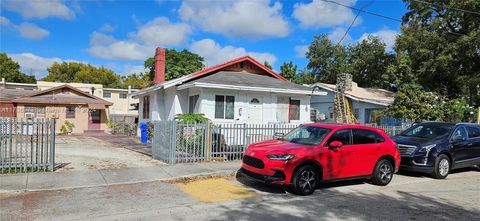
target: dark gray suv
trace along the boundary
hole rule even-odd
[[[427,122],[417,124],[404,131],[400,135],[392,137],[401,153],[401,169],[429,173],[435,178],[439,179],[443,179],[447,177],[450,170],[478,165],[480,165],[480,124],[462,123],[455,124],[453,123]]]

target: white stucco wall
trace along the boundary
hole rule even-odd
[[[265,124],[269,123],[280,122],[281,120],[279,111],[283,111],[286,111],[288,115],[288,108],[285,110],[282,108],[279,110],[280,106],[277,102],[277,97],[282,96],[289,97],[300,100],[300,120],[291,122],[303,123],[306,122],[310,122],[310,97],[306,95],[302,95],[294,96],[286,94],[282,94],[262,92],[253,92],[217,89],[211,89],[205,88],[201,90],[201,95],[199,99],[199,112],[205,114],[206,117],[217,123],[250,123]],[[234,111],[234,119],[215,119],[215,96],[218,95],[235,96]],[[254,97],[261,100],[259,107],[255,110],[251,108],[250,100]],[[254,115],[252,112],[248,111],[256,111]],[[261,114],[261,117],[258,117],[257,114]]]
[[[143,119],[143,97],[147,95],[138,96],[140,103],[139,108],[140,122],[159,120],[172,120],[177,114],[188,113],[189,103],[189,96],[194,95],[200,95],[196,109],[198,113],[202,113],[208,118],[216,123],[247,123],[264,124],[278,122],[282,122],[289,123],[284,119],[288,119],[288,104],[279,104],[278,97],[283,97],[287,102],[289,98],[293,99],[300,100],[300,120],[291,121],[291,123],[303,123],[310,122],[310,96],[304,95],[281,94],[265,92],[253,92],[232,90],[203,88],[198,88],[178,90],[174,87],[163,90],[158,90],[149,94],[150,98],[150,115],[149,119]],[[234,119],[215,119],[215,95],[226,95],[235,97],[234,110]],[[254,97],[260,99],[260,104],[258,105],[255,113],[248,111],[254,111],[249,101]]]
[[[332,112],[333,114],[334,108],[333,110],[334,105],[333,100],[334,102],[334,93],[329,91],[324,90],[320,90],[327,93],[327,95],[323,96],[312,96],[310,101],[311,107],[312,109],[316,109],[319,113],[325,114],[326,120],[327,121],[331,121],[334,120],[330,118]]]

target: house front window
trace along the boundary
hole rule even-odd
[[[143,119],[149,119],[150,105],[150,101],[149,96],[144,96],[143,99]]]
[[[66,118],[75,118],[75,107],[73,106],[67,106],[66,109]]]
[[[127,94],[125,93],[120,93],[119,95],[119,99],[127,99]]]
[[[375,108],[371,108],[373,109],[365,109],[365,124],[380,124],[381,119],[383,116],[383,109]]]
[[[300,120],[300,100],[290,99],[289,106],[289,120]]]
[[[234,103],[235,101],[234,96],[216,95],[215,98],[215,118],[218,119],[234,119]]]
[[[200,95],[192,95],[194,96],[189,96],[189,108],[188,113],[195,113],[196,111],[196,107],[198,102],[199,96]]]
[[[103,92],[103,98],[111,98],[111,92]]]
[[[25,118],[29,119],[33,119],[35,116],[35,107],[27,106],[25,106]]]

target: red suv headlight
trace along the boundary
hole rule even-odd
[[[275,160],[284,161],[289,160],[294,158],[296,156],[293,154],[271,154],[266,156],[271,160]]]

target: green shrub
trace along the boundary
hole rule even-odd
[[[64,123],[61,127],[60,130],[61,134],[67,134],[72,132],[75,127],[75,125],[71,122],[67,120],[66,119]]]
[[[204,118],[204,114],[190,113],[186,114],[177,114],[176,116],[176,120],[181,124],[190,124],[201,123],[205,123],[209,121],[209,119],[205,117]]]
[[[115,123],[111,120],[107,120],[106,122],[106,126],[111,129],[114,129],[115,125]]]

